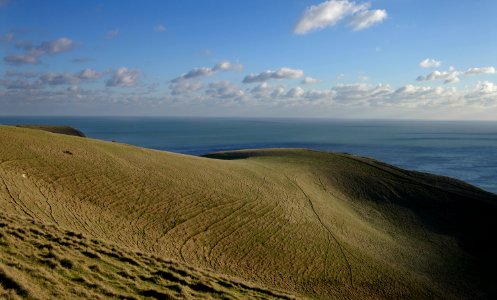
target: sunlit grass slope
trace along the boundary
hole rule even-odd
[[[292,297],[224,276],[190,267],[184,264],[167,260],[145,253],[128,249],[96,239],[91,239],[82,234],[62,229],[52,224],[46,225],[35,220],[7,214],[0,211],[0,299],[28,298],[33,299],[73,299],[77,298],[90,299],[108,298],[123,299],[153,298],[160,299],[204,299],[224,297],[230,299],[265,298],[292,299]]]
[[[284,291],[299,297],[348,299],[403,298],[491,298],[496,296],[496,248],[491,241],[497,225],[496,196],[459,181],[447,178],[402,170],[367,158],[295,149],[249,150],[214,154],[207,158],[155,151],[131,146],[51,133],[30,129],[0,126],[0,205],[8,215],[29,218],[40,224],[48,224],[127,249],[190,265],[209,272],[234,276],[261,286]],[[123,291],[113,287],[117,291],[136,294],[139,289]]]

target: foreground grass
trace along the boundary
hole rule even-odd
[[[196,269],[180,263],[160,258],[149,254],[131,250],[96,239],[91,239],[80,233],[64,230],[53,224],[43,224],[31,219],[0,213],[0,299],[17,299],[21,297],[31,299],[73,299],[77,298],[92,299],[112,298],[123,299],[153,298],[160,299],[206,299],[210,298],[241,299],[254,298],[295,299],[290,296],[238,280],[203,270]]]
[[[199,269],[237,277],[250,282],[306,297],[331,299],[424,298],[470,299],[496,297],[496,247],[489,243],[490,233],[497,229],[496,196],[457,180],[398,169],[367,158],[295,149],[249,150],[215,154],[203,158],[149,150],[131,146],[61,135],[29,129],[0,126],[0,205],[9,216],[24,216],[43,224],[54,224],[59,228],[84,234],[87,238],[107,241],[123,249],[187,264]],[[117,292],[136,296],[142,288],[127,291],[112,287]],[[148,263],[142,262],[137,270],[146,269]],[[89,265],[99,258],[87,257]],[[187,283],[183,290],[192,290]]]

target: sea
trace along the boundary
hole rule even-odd
[[[194,155],[200,155],[215,151],[254,148],[294,147],[336,152],[342,152],[374,158],[405,169],[414,170],[457,178],[491,192],[497,193],[497,122],[469,121],[414,121],[368,120],[292,119],[246,118],[196,118],[174,117],[25,117],[0,117],[0,124],[29,124],[70,125],[80,130],[90,138],[119,142],[154,149]],[[0,141],[0,145],[9,141]]]

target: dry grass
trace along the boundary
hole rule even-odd
[[[1,234],[0,239],[0,298],[15,299],[21,298],[30,299],[57,299],[91,298],[138,299],[144,297],[163,299],[201,299],[222,297],[226,299],[268,298],[294,299],[285,294],[245,283],[240,280],[236,280],[210,272],[190,267],[184,264],[133,251],[104,241],[92,240],[71,231],[63,230],[57,226],[43,224],[31,219],[0,213]]]
[[[152,255],[158,259],[170,259],[218,274],[225,274],[304,297],[333,299],[418,298],[490,298],[496,295],[495,248],[488,241],[488,233],[497,229],[496,196],[455,180],[402,170],[368,159],[346,155],[287,149],[242,151],[211,155],[225,160],[202,158],[150,150],[119,144],[59,135],[34,130],[0,126],[0,206],[11,216],[26,216],[43,225],[51,223],[72,232],[70,240],[60,239],[55,250],[35,261],[48,270],[79,271],[75,280],[83,293],[96,293],[101,287],[94,287],[111,267],[116,286],[108,285],[112,293],[140,297],[138,291],[117,288],[124,281],[136,284],[165,280],[171,283],[172,290],[154,291],[183,297],[183,290],[202,291],[219,299],[222,295],[212,291],[233,288],[231,281],[211,285],[203,280],[188,281],[189,273],[162,273],[155,269],[142,277],[137,272],[151,268],[152,262],[130,254],[139,251],[143,256]],[[58,252],[71,249],[74,239],[85,241],[75,259]],[[127,267],[119,270],[98,262],[115,259]],[[26,233],[10,230],[9,239],[34,233],[19,225]],[[236,288],[258,291],[257,286],[238,284]],[[63,267],[60,258],[71,260],[73,268]],[[32,284],[43,291],[53,290],[41,284]],[[86,268],[79,267],[78,259],[85,260]],[[140,296],[162,296],[151,291]],[[102,243],[116,244],[115,248],[104,247]],[[29,266],[35,260],[26,258],[25,265]]]

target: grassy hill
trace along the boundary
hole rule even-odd
[[[367,158],[297,149],[247,150],[213,154],[206,157],[195,157],[23,128],[0,126],[0,205],[3,209],[3,218],[11,218],[8,225],[28,231],[21,219],[43,227],[52,225],[60,229],[60,235],[67,231],[117,247],[121,253],[137,261],[132,277],[135,287],[127,290],[117,287],[125,284],[119,277],[111,278],[108,290],[139,298],[145,287],[137,278],[142,274],[159,271],[157,260],[173,261],[187,271],[188,282],[176,282],[182,289],[172,297],[194,297],[197,291],[190,286],[201,280],[217,291],[225,288],[227,297],[263,291],[262,298],[274,295],[286,296],[279,291],[299,297],[330,299],[423,298],[472,299],[497,297],[496,250],[491,237],[497,226],[497,196],[453,179],[399,169]],[[6,293],[24,294],[14,287],[17,282],[11,274],[30,273],[9,264],[8,251],[13,247],[34,247],[33,237],[20,241],[8,235],[4,226],[0,230],[9,240],[0,257],[0,279]],[[80,254],[87,248],[56,245],[60,256],[65,253],[80,265],[98,264],[103,273],[116,273],[118,262],[101,264],[97,259]],[[70,278],[63,266],[52,269],[35,261],[39,254],[23,258],[24,267]],[[246,285],[230,284],[232,291],[218,282],[231,275],[233,282],[252,282]],[[83,282],[78,288],[86,293],[98,293],[99,288]],[[48,293],[52,287],[32,279],[31,284]],[[153,263],[139,259],[133,252],[156,258]],[[83,273],[84,282],[97,282],[95,278]],[[161,282],[154,290],[167,292]],[[99,248],[89,248],[94,254]],[[211,297],[220,298],[219,292]]]

